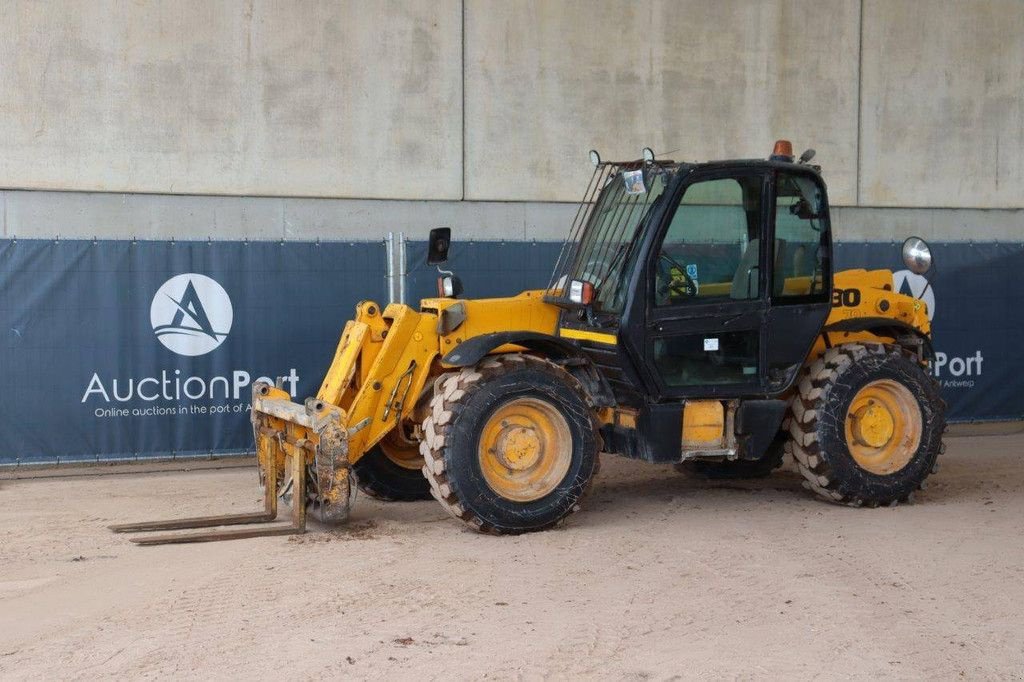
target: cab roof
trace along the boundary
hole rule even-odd
[[[820,176],[822,167],[816,165],[799,163],[785,160],[756,159],[726,159],[692,162],[668,160],[657,160],[650,163],[674,172],[679,171],[687,172],[708,169],[712,170],[733,168],[746,169],[763,169],[811,171]],[[626,169],[633,167],[640,168],[644,163],[641,159],[631,161],[612,161],[606,163]]]

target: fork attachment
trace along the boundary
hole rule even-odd
[[[347,518],[351,486],[348,458],[347,432],[343,425],[344,413],[339,408],[311,399],[302,406],[291,402],[287,393],[259,381],[253,388],[253,404],[252,417],[258,464],[264,484],[264,510],[260,512],[187,518],[113,525],[108,528],[116,533],[127,533],[212,528],[217,530],[195,533],[171,533],[133,537],[131,541],[140,545],[153,545],[207,542],[269,536],[303,534],[306,530],[306,505],[310,501],[309,476],[313,482],[322,520],[329,522],[343,521]],[[274,523],[278,516],[278,498],[283,489],[291,491],[291,522]],[[285,472],[290,473],[288,487],[283,486]],[[250,527],[225,529],[225,525]]]

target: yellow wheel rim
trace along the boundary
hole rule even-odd
[[[486,482],[492,490],[504,498],[519,502],[528,502],[540,499],[554,490],[564,478],[570,467],[572,456],[572,439],[567,421],[553,405],[535,398],[518,398],[500,407],[484,424],[479,441],[478,452],[481,469]]]
[[[922,417],[918,403],[908,388],[896,381],[885,379],[868,383],[856,394],[848,409],[845,428],[846,441],[851,455],[860,467],[874,474],[885,475],[900,471],[910,462],[920,445],[922,428]]]
[[[404,428],[400,426],[391,430],[379,443],[382,451],[387,458],[400,467],[413,470],[420,470],[425,464],[416,442],[408,439],[404,436]]]

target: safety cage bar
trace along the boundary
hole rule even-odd
[[[621,271],[621,266],[626,257],[626,249],[615,249],[627,239],[635,242],[636,232],[645,219],[655,196],[650,190],[653,171],[673,173],[680,165],[672,161],[647,162],[638,160],[626,162],[603,162],[597,163],[576,213],[568,236],[562,246],[545,293],[545,300],[555,303],[570,304],[568,284],[572,279],[581,279],[585,273],[595,287],[600,285],[617,286],[617,281],[602,282],[604,278]],[[617,179],[623,182],[622,172],[644,170],[643,178],[646,191],[633,194],[626,192],[617,206],[613,207],[607,221],[602,224],[592,224],[596,217],[595,211],[604,189]],[[598,264],[602,272],[587,272],[588,264]]]

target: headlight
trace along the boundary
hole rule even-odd
[[[459,296],[463,291],[461,280],[457,276],[450,275],[439,277],[437,281],[437,289],[438,297],[445,298],[454,298]]]
[[[569,289],[569,300],[579,304],[588,305],[592,302],[594,295],[594,286],[589,282],[577,280],[573,280],[570,284]]]

